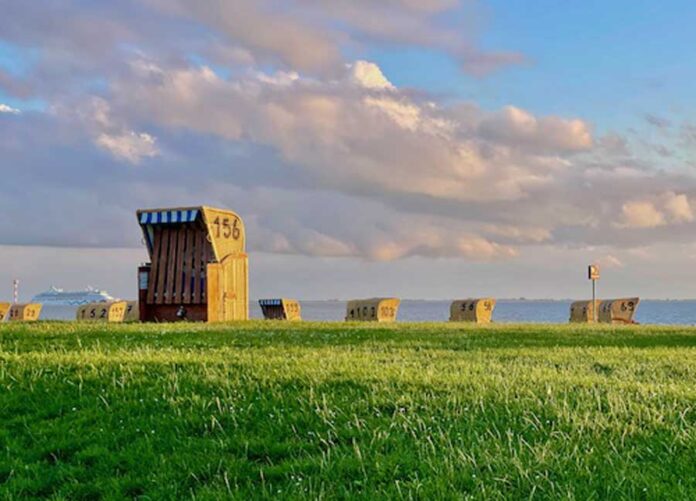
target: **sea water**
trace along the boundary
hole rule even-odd
[[[492,317],[495,322],[516,323],[520,322],[539,323],[568,323],[571,300],[498,300]],[[636,321],[643,324],[659,324],[666,325],[673,324],[696,325],[696,301],[691,300],[685,301],[646,300],[640,302],[636,315]],[[398,321],[447,321],[449,316],[450,301],[422,300],[402,300],[398,315]],[[344,320],[346,302],[339,301],[301,301],[303,320]],[[260,309],[254,304],[251,309],[251,317],[262,318]]]
[[[493,318],[494,322],[568,323],[570,301],[532,300],[499,300],[495,308]],[[675,301],[659,300],[645,300],[640,302],[636,316],[636,321],[643,324],[682,325],[696,325],[696,301],[690,300]],[[398,315],[399,321],[448,321],[450,301],[424,300],[403,300]],[[346,301],[301,301],[303,320],[334,321],[342,321],[345,316]],[[42,309],[41,319],[70,320],[75,319],[76,307],[48,305]],[[262,314],[257,302],[253,300],[250,304],[250,314],[252,318],[262,318]]]

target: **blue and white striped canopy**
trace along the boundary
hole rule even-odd
[[[141,212],[140,217],[140,224],[156,224],[183,223],[192,222],[196,220],[199,210],[197,209],[183,209],[181,210],[161,210]]]
[[[168,224],[191,223],[196,220],[200,212],[198,208],[191,208],[189,209],[153,210],[140,211],[139,216],[139,222],[142,227],[148,249],[151,254],[153,250],[154,230],[153,225],[160,224]]]
[[[260,299],[259,301],[259,305],[262,306],[281,306],[282,304],[282,299]]]

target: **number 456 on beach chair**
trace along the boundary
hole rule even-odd
[[[141,321],[173,321],[178,320],[209,321],[248,320],[248,258],[245,252],[245,232],[242,219],[232,211],[200,206],[183,208],[138,210],[137,215],[151,261],[139,267],[139,304]]]

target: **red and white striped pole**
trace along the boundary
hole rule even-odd
[[[18,302],[18,295],[19,281],[18,279],[14,279],[13,282],[13,295],[14,303],[17,304]]]

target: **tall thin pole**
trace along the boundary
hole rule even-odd
[[[19,280],[14,278],[13,283],[13,298],[14,304],[18,304],[18,296]]]
[[[596,323],[598,319],[597,318],[596,296],[596,279],[592,279],[592,304],[593,318],[593,322]]]

